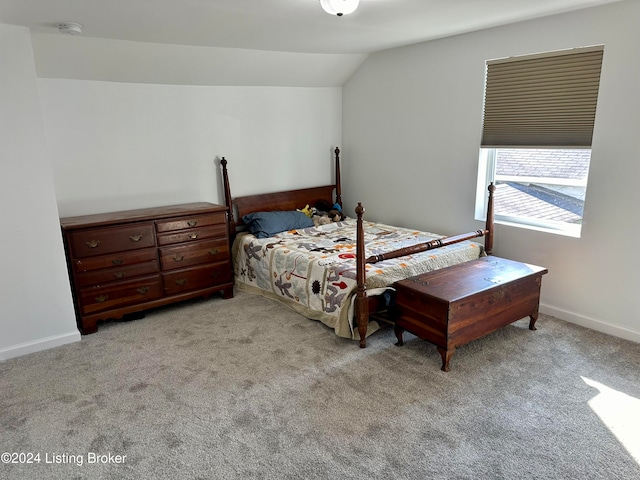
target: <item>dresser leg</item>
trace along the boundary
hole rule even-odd
[[[534,331],[538,329],[535,326],[538,316],[538,311],[537,311],[531,315],[530,316],[529,329]]]
[[[448,349],[440,348],[442,347],[437,347],[437,349],[441,356],[442,360],[442,365],[441,370],[445,372],[449,372],[449,364],[451,357],[455,352],[455,348]]]
[[[223,299],[229,299],[233,298],[234,295],[233,286],[229,287],[227,287],[223,289]]]
[[[81,334],[86,335],[91,334],[97,332],[98,328],[97,324],[97,320],[86,320],[82,319],[80,322],[80,328]]]

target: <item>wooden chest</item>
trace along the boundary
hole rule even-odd
[[[436,345],[442,357],[442,371],[449,371],[449,362],[456,348],[524,317],[530,316],[529,328],[534,331],[537,318],[542,275],[548,273],[545,268],[492,256],[487,256],[394,283],[396,294],[396,305],[393,312],[398,347],[403,344],[403,330],[408,331]]]
[[[198,296],[206,296],[221,291],[226,299],[233,296],[233,281],[226,207],[208,203],[187,204],[65,218],[61,219],[61,223],[79,329],[84,334],[96,332],[98,321],[110,318],[119,319],[124,315]]]

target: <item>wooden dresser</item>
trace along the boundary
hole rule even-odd
[[[84,334],[94,333],[100,320],[120,318],[124,315],[200,296],[207,296],[220,291],[225,299],[233,297],[233,280],[228,227],[228,207],[207,203],[192,203],[179,205],[64,218],[60,220],[64,241],[79,330]]]

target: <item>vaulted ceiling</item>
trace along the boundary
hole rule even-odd
[[[0,0],[0,23],[30,28],[37,75],[42,78],[50,78],[183,85],[322,87],[341,87],[354,74],[372,52],[605,4],[623,0],[362,0],[354,13],[340,17],[329,15],[322,10],[319,0]],[[70,36],[59,33],[57,24],[71,22],[82,25],[81,35]]]
[[[361,0],[359,8],[353,14],[340,17],[327,15],[321,8],[318,0],[40,0],[1,0],[0,5],[0,23],[28,26],[34,33],[56,33],[55,25],[61,22],[76,22],[84,26],[81,34],[85,37],[196,46],[233,48],[305,53],[346,54],[360,54],[486,28],[617,1],[611,0]]]

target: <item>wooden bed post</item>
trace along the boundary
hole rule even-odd
[[[236,231],[236,225],[234,217],[232,200],[231,197],[227,167],[227,161],[224,155],[221,159],[220,163],[222,167],[223,183],[224,192],[225,198],[225,203],[228,208],[228,218],[229,232],[230,238],[234,238]]]
[[[494,224],[494,194],[496,187],[492,181],[488,187],[488,196],[487,213],[486,220],[485,251],[488,255],[492,255],[493,246]]]
[[[360,348],[366,348],[366,336],[369,317],[365,279],[366,275],[365,268],[366,268],[364,242],[364,238],[363,215],[365,210],[361,203],[358,204],[355,210],[357,217],[357,229],[356,274],[357,287],[355,301],[355,313],[360,339]]]
[[[339,204],[342,209],[341,186],[340,160],[340,150],[337,146],[334,151],[335,155],[335,172],[336,194],[335,203]]]

